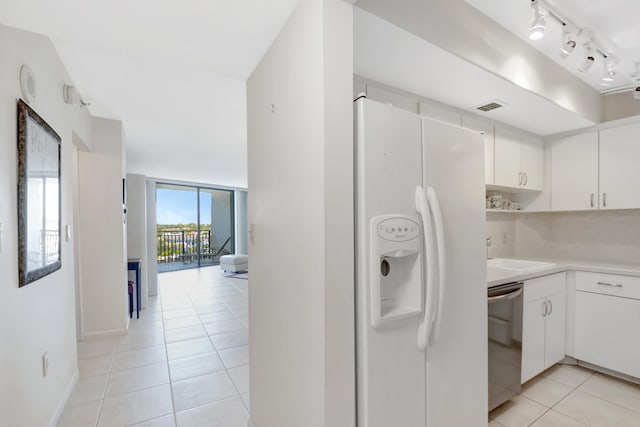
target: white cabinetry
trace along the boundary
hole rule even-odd
[[[542,191],[544,187],[544,144],[542,140],[529,136],[524,136],[519,132],[509,129],[495,126],[494,151],[495,185],[499,186]]]
[[[640,123],[603,130],[599,132],[591,132],[560,139],[551,144],[551,207],[553,211],[587,210],[596,209],[627,209],[640,208],[640,193],[637,188],[640,181],[640,168],[637,163],[640,156]]]
[[[528,135],[524,135],[522,141],[522,172],[524,175],[524,187],[528,189],[542,191],[544,188],[544,142],[540,139]]]
[[[640,278],[636,277],[577,272],[576,278],[575,325],[575,357],[579,360],[621,373],[640,378]]]
[[[597,209],[598,205],[598,162],[599,152],[597,131],[561,139],[554,142],[551,146],[551,206],[553,211],[563,211]]]
[[[521,168],[522,150],[522,142],[520,133],[507,129],[496,126],[495,129],[495,185],[507,187],[522,187],[522,172]]]
[[[522,361],[521,379],[522,384],[564,358],[565,354],[566,294],[566,273],[560,273],[525,281],[524,288],[523,321]]]
[[[640,124],[634,124],[600,131],[600,209],[621,209],[640,208],[640,192],[638,188],[640,181],[640,168],[638,164],[640,157]]]
[[[463,128],[483,133],[485,146],[485,184],[490,185],[494,185],[494,125],[490,122],[475,116],[463,114],[461,120],[461,124]]]

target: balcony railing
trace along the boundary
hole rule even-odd
[[[174,268],[162,268],[162,270],[168,270],[193,267],[192,264],[209,265],[219,264],[220,257],[230,253],[230,236],[218,249],[213,245],[211,230],[202,230],[198,231],[193,229],[185,229],[181,230],[163,230],[157,232],[157,261],[160,267],[161,264],[174,264]]]

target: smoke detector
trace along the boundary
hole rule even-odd
[[[28,65],[24,64],[20,70],[20,85],[21,91],[25,101],[29,103],[33,102],[37,96],[37,87],[35,78],[34,74],[32,70]]]

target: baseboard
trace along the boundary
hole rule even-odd
[[[82,340],[99,337],[106,336],[123,335],[128,333],[128,328],[124,328],[93,332],[83,332],[82,336]]]
[[[68,400],[76,385],[79,378],[79,372],[76,368],[76,370],[65,390],[63,395],[49,423],[49,427],[56,427],[65,407]]]
[[[596,365],[588,363],[589,362],[578,361],[578,365],[607,375],[623,380],[639,385],[640,385],[640,379],[626,374],[621,373]]]

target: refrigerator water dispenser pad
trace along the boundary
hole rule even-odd
[[[373,327],[377,327],[389,321],[410,317],[422,313],[422,281],[421,226],[418,218],[404,215],[383,215],[372,218],[370,230],[370,243],[371,247],[369,263],[369,268],[371,291],[371,318]]]

